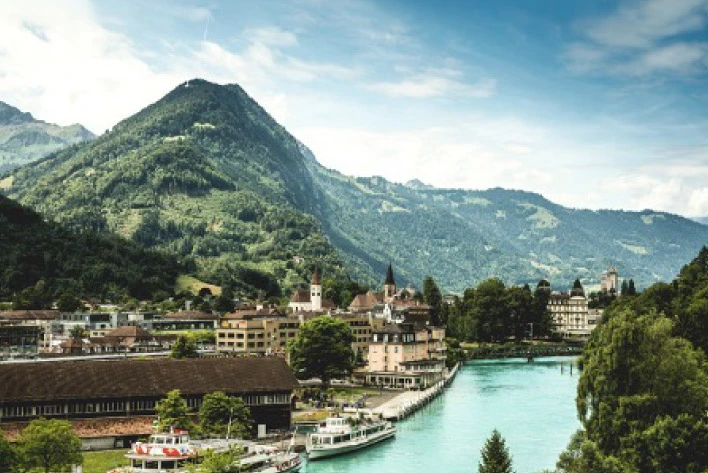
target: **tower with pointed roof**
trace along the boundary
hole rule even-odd
[[[318,311],[322,309],[322,287],[321,280],[319,272],[317,265],[315,266],[312,277],[310,289],[310,293],[311,311]]]
[[[389,263],[387,270],[386,277],[384,284],[384,301],[392,301],[396,293],[396,285],[393,274],[392,265]]]

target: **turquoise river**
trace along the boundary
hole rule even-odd
[[[351,454],[310,463],[303,469],[307,473],[410,473],[416,472],[463,473],[476,472],[480,458],[480,449],[495,427],[501,432],[513,457],[514,468],[517,473],[533,473],[553,468],[560,452],[566,447],[571,436],[579,427],[574,402],[578,377],[577,369],[571,375],[568,368],[572,358],[540,358],[530,364],[526,360],[480,361],[467,364],[444,394],[407,419],[398,423],[398,432],[396,438],[370,448]]]

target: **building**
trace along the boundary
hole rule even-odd
[[[410,389],[424,389],[442,380],[445,373],[446,349],[444,341],[446,331],[442,328],[425,326],[411,323],[386,324],[385,326],[373,332],[369,347],[368,369],[364,372],[358,372],[355,376],[364,380],[365,384]]]
[[[609,270],[601,275],[601,283],[600,287],[601,291],[605,293],[609,293],[618,294],[620,291],[619,275],[616,267],[611,267]]]
[[[0,359],[5,359],[19,357],[33,357],[38,354],[39,346],[43,336],[40,326],[36,325],[26,325],[5,321],[0,323]]]
[[[229,395],[242,397],[250,410],[255,426],[264,425],[269,431],[289,429],[291,421],[291,402],[294,390],[299,388],[299,384],[284,360],[272,357],[253,358],[210,358],[177,360],[166,358],[143,360],[134,359],[111,361],[68,361],[0,364],[0,423],[27,421],[38,417],[72,419],[143,416],[154,415],[155,404],[173,390],[179,390],[191,409],[198,410],[205,395],[219,390]]]
[[[592,330],[589,326],[588,317],[589,312],[588,301],[583,288],[577,280],[570,293],[551,293],[548,303],[548,309],[551,313],[553,324],[553,331],[565,338],[587,338]]]
[[[375,293],[370,290],[366,293],[355,296],[348,308],[350,312],[371,315],[376,318],[383,318],[386,323],[399,323],[413,319],[418,322],[422,319],[430,322],[430,307],[413,297],[418,291],[411,285],[401,290],[397,290],[392,267],[389,263],[384,284],[384,293]]]
[[[219,329],[217,331],[217,352],[235,353],[243,356],[266,355],[276,355],[285,356],[288,343],[296,338],[299,329],[303,323],[319,315],[314,312],[301,312],[294,314],[285,315],[274,309],[237,311],[222,317]],[[369,341],[374,328],[379,328],[383,326],[383,320],[360,314],[338,314],[333,316],[345,321],[350,327],[354,336],[353,349],[360,359],[367,360]]]
[[[53,336],[52,325],[60,316],[60,312],[56,310],[18,310],[16,311],[0,311],[0,323],[22,326],[34,326],[39,327],[38,349],[40,352],[48,350],[52,346]]]
[[[133,326],[124,326],[108,332],[103,336],[84,338],[70,338],[60,344],[61,353],[68,355],[100,354],[115,353],[144,353],[167,352],[176,339],[178,335],[154,335],[141,327]]]
[[[155,332],[162,332],[169,331],[173,332],[195,330],[215,331],[219,325],[219,317],[215,314],[211,314],[200,311],[180,311],[166,314],[164,317],[156,317],[133,322],[144,329]]]
[[[331,300],[323,299],[321,279],[317,265],[313,272],[309,290],[299,290],[295,291],[288,305],[293,312],[330,312],[337,308]]]

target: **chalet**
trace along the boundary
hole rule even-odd
[[[201,405],[203,396],[216,391],[243,398],[250,410],[255,426],[265,425],[267,430],[289,429],[291,420],[291,401],[293,392],[299,385],[291,370],[282,359],[270,357],[252,358],[211,358],[178,360],[165,358],[145,360],[134,359],[111,361],[68,361],[0,364],[0,424],[31,420],[38,417],[72,419],[108,418],[153,415],[156,403],[173,390],[179,390],[191,409],[197,411]]]

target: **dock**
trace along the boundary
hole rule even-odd
[[[371,411],[372,415],[379,415],[388,420],[398,421],[403,419],[412,414],[430,402],[444,392],[444,389],[452,383],[459,369],[460,363],[457,363],[450,372],[445,375],[445,378],[426,390],[418,391],[406,391]]]

